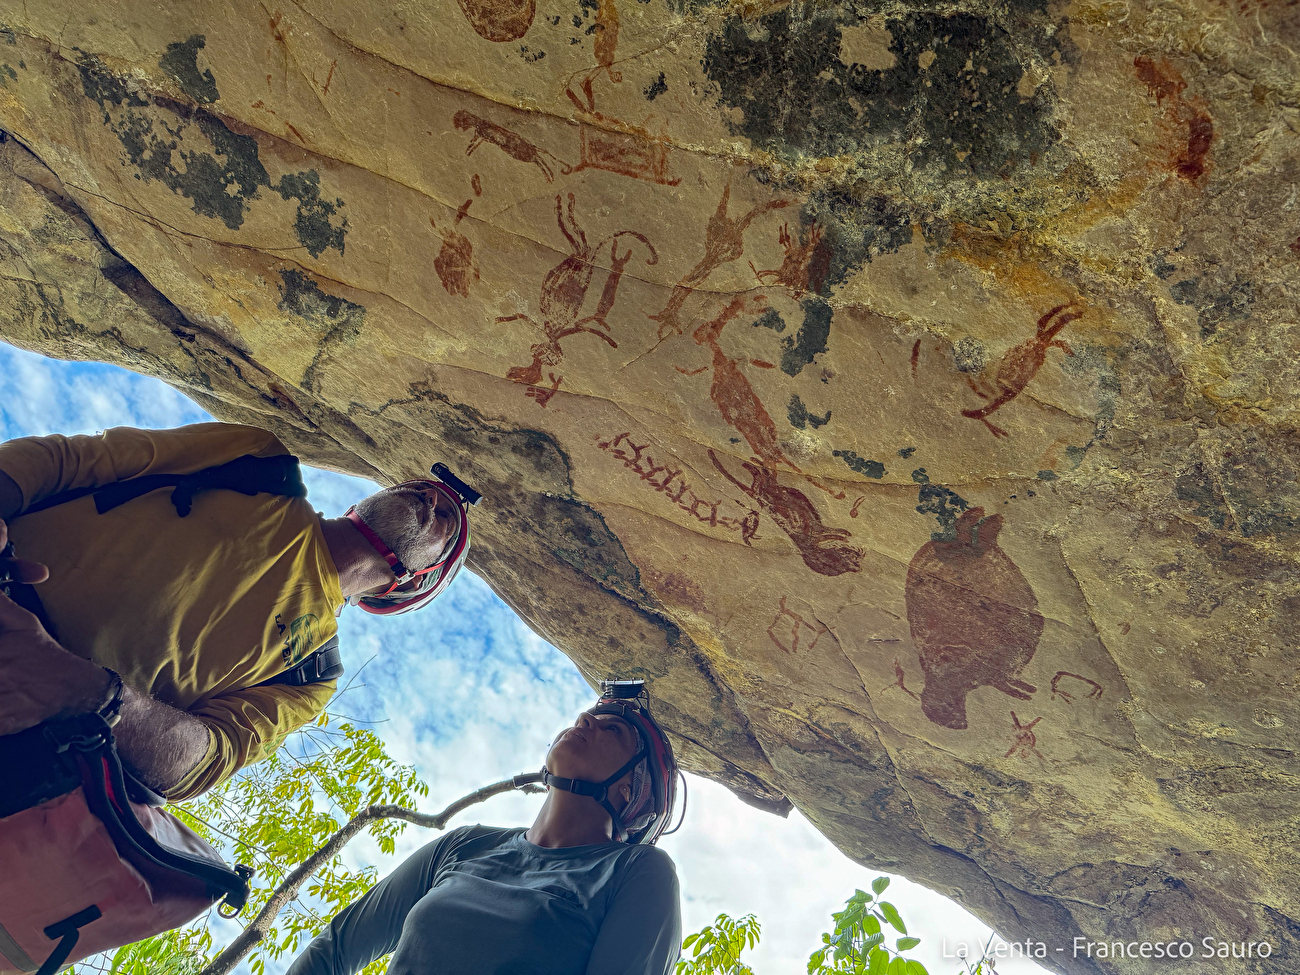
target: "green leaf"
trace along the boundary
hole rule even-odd
[[[687,937],[681,944],[681,948],[684,952],[688,948],[700,937],[698,932]]]
[[[913,937],[906,937],[897,939],[896,945],[897,951],[905,951],[915,947],[920,944],[920,939]]]
[[[884,892],[890,884],[890,878],[882,876],[874,879],[872,883],[872,889],[875,894],[878,895]]]
[[[870,962],[868,970],[868,975],[884,975],[889,963],[889,954],[882,948],[875,948],[870,955]]]
[[[910,959],[906,961],[906,975],[929,975],[927,969],[918,961]]]
[[[907,932],[902,920],[894,906],[887,902],[879,902],[878,906],[887,921],[901,934],[907,935]]]
[[[904,959],[896,957],[890,962],[886,971],[887,975],[907,975],[906,968],[906,963]]]
[[[864,918],[862,925],[863,930],[869,935],[878,933],[881,929],[880,922],[873,913]]]
[[[807,968],[808,975],[815,975],[822,968],[825,956],[825,950],[821,949],[812,953],[809,958]]]

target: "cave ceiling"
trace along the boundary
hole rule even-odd
[[[645,676],[687,766],[778,814],[794,806],[858,862],[906,875],[958,900],[1009,938],[1271,941],[1273,959],[1190,962],[1181,971],[1289,971],[1297,968],[1297,764],[1300,298],[1300,7],[1295,0],[713,3],[703,0],[96,1],[0,0],[0,337],[52,356],[109,361],[167,380],[222,418],[268,426],[307,461],[389,482],[419,475],[439,458],[484,492],[470,566],[589,677]],[[1061,955],[1042,963],[1069,973],[1155,972],[1151,961]]]

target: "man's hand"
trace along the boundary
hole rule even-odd
[[[35,584],[46,581],[49,576],[48,568],[42,563],[16,558],[0,558],[0,576],[7,574],[10,580],[30,584]],[[8,544],[7,525],[5,521],[0,520],[0,552],[6,548]],[[5,476],[0,472],[0,478]]]
[[[0,593],[0,735],[16,733],[59,714],[97,710],[104,702],[111,677],[105,670],[68,652],[50,637],[34,616]]]

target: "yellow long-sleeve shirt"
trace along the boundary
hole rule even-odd
[[[211,732],[207,755],[167,797],[177,801],[206,791],[245,765],[265,757],[287,733],[319,714],[336,688],[333,681],[303,686],[255,686],[300,660],[336,633],[335,610],[343,603],[338,574],[322,534],[319,518],[305,499],[214,489],[195,494],[192,513],[181,519],[170,500],[171,488],[158,489],[100,515],[91,496],[13,519],[9,534],[20,556],[48,564],[51,578],[36,588],[62,645],[73,653],[119,672],[128,686],[197,717]],[[275,436],[253,427],[209,422],[160,432],[117,427],[97,436],[23,438],[0,444],[0,468],[21,488],[24,508],[65,490],[101,486],[147,474],[194,472],[251,454],[262,457],[288,453]]]

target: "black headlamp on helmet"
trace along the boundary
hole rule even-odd
[[[675,805],[677,780],[679,772],[669,741],[650,713],[649,700],[644,681],[602,681],[600,700],[587,713],[591,715],[615,715],[627,722],[637,732],[637,753],[612,775],[599,783],[553,775],[543,766],[540,779],[545,785],[575,794],[590,797],[601,805],[611,817],[615,840],[632,844],[655,843],[665,831]],[[633,794],[620,815],[610,800],[610,789],[629,772],[633,772]]]

